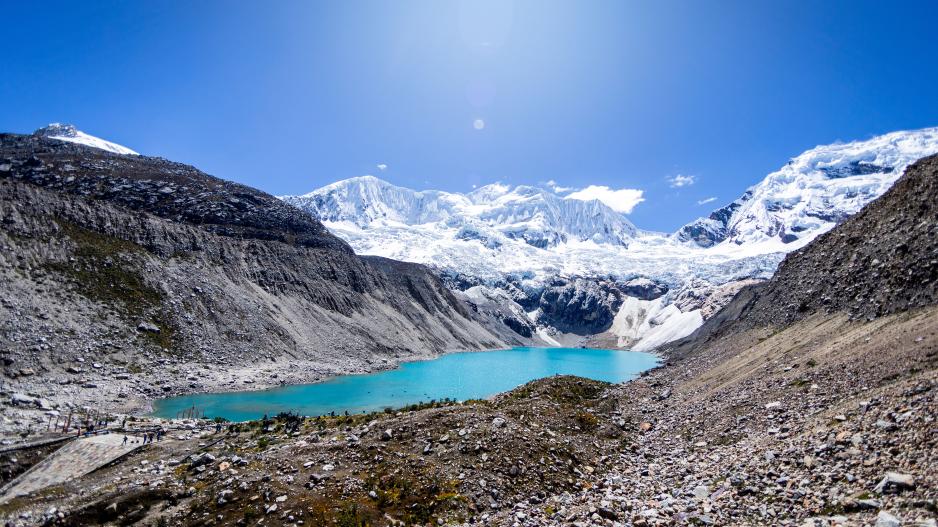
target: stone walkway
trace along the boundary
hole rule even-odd
[[[127,445],[123,444],[123,434],[114,433],[80,438],[68,443],[6,485],[0,492],[0,504],[15,497],[29,494],[49,486],[60,484],[72,479],[78,478],[118,459],[143,446],[142,438],[129,436]]]

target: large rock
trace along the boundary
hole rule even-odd
[[[877,485],[874,490],[879,493],[884,494],[882,493],[900,492],[906,490],[910,490],[915,488],[915,482],[913,476],[906,474],[894,472],[888,472]]]
[[[545,286],[538,303],[539,313],[538,322],[552,326],[562,332],[583,335],[597,334],[609,329],[622,302],[623,295],[613,282],[591,280],[580,278],[569,280],[556,277]]]
[[[22,393],[13,393],[11,396],[11,404],[19,406],[33,406],[37,404],[37,399]]]

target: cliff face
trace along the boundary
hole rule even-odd
[[[112,391],[147,396],[224,387],[235,380],[219,374],[244,368],[255,374],[250,381],[262,384],[314,379],[331,373],[372,369],[397,359],[431,356],[442,351],[487,348],[524,343],[521,337],[499,321],[471,309],[424,266],[356,256],[346,244],[328,233],[316,219],[262,192],[206,175],[191,167],[155,158],[121,155],[33,136],[0,135],[0,301],[0,345],[5,375],[19,384],[54,379],[64,383],[55,395],[81,394],[84,387],[120,385]],[[207,364],[207,374],[181,375],[174,364]]]

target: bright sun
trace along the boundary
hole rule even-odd
[[[475,119],[473,122],[473,127],[477,130],[481,130],[485,127],[485,123],[483,119]]]

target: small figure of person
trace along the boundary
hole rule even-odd
[[[127,435],[124,435],[123,438],[123,445],[126,445],[128,441],[128,439]]]

